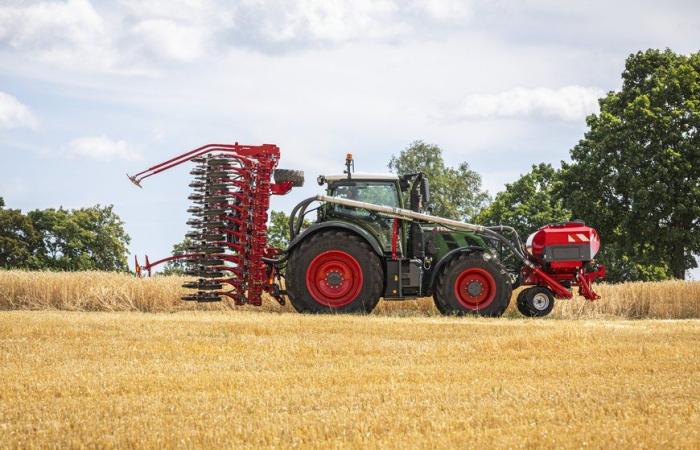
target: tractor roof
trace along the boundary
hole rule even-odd
[[[366,173],[356,172],[352,174],[352,180],[366,180],[389,181],[394,181],[398,180],[398,176],[396,174],[388,173]],[[327,181],[332,182],[339,181],[347,179],[347,174],[334,174],[330,175],[326,175],[324,176]]]

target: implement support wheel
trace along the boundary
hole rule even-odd
[[[547,315],[552,311],[554,304],[554,294],[547,288],[539,286],[534,286],[523,290],[518,294],[517,301],[518,310],[526,317],[543,317]]]

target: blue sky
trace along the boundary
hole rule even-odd
[[[449,164],[466,161],[483,176],[484,186],[493,194],[538,162],[560,163],[585,132],[584,117],[597,109],[596,99],[606,91],[619,88],[624,60],[629,53],[653,47],[685,53],[697,51],[700,40],[700,3],[693,1],[488,1],[310,0],[300,1],[252,0],[228,2],[214,0],[32,1],[0,0],[0,193],[10,207],[24,209],[114,204],[132,238],[131,253],[164,256],[186,233],[188,177],[186,168],[148,179],[143,190],[136,189],[124,176],[182,151],[210,142],[275,143],[283,149],[280,167],[304,169],[310,183],[290,195],[273,199],[273,208],[288,210],[299,200],[317,192],[316,175],[340,171],[345,152],[354,152],[358,171],[386,171],[387,160],[417,138],[440,145]]]

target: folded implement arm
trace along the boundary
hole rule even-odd
[[[264,263],[263,258],[273,255],[275,250],[267,248],[266,233],[270,195],[287,193],[291,188],[292,182],[271,183],[271,177],[280,157],[279,147],[269,144],[253,146],[234,144],[209,144],[184,153],[128,177],[136,185],[141,188],[143,180],[189,161],[196,163],[191,172],[195,180],[190,184],[194,192],[189,198],[195,204],[188,210],[194,217],[187,222],[193,229],[187,236],[193,241],[186,253],[162,259],[152,263],[147,260],[145,266],[137,265],[136,270],[139,275],[143,269],[150,274],[153,267],[164,262],[179,259],[187,261],[186,274],[196,276],[197,280],[183,286],[198,291],[182,299],[200,301],[219,301],[223,295],[233,299],[236,304],[248,303],[260,306],[262,292],[271,288],[274,268]]]

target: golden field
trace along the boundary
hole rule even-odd
[[[0,271],[0,310],[28,309],[37,310],[169,312],[188,310],[228,310],[235,308],[228,303],[212,304],[196,304],[180,301],[180,295],[192,292],[181,287],[181,283],[192,278],[170,277],[136,278],[128,274],[95,272],[60,273],[51,272]],[[596,290],[601,294],[602,299],[592,303],[579,298],[571,301],[557,301],[550,317],[568,319],[616,318],[639,319],[646,318],[669,319],[700,318],[700,282],[667,281],[651,283],[629,283],[617,285],[596,284]],[[398,302],[381,301],[373,314],[393,316],[439,316],[430,298]],[[280,306],[274,299],[266,298],[262,307],[248,307],[235,309],[275,312],[292,312],[291,306]],[[505,317],[519,317],[515,304],[515,293]]]
[[[698,448],[700,443],[700,322],[695,320],[518,320],[431,317],[319,316],[242,311],[185,311],[169,314],[67,312],[63,311],[6,311],[0,313],[0,443],[3,448],[185,448],[298,447],[439,448],[455,447],[550,448]]]
[[[571,320],[523,319],[512,304],[503,319],[441,317],[429,299],[401,302],[381,302],[371,316],[299,315],[267,298],[261,308],[193,304],[180,301],[182,277],[135,278],[125,274],[0,271],[0,448],[189,448],[193,447],[440,448],[464,447],[477,448],[582,448],[700,448],[700,319],[700,286],[698,282],[635,283],[597,286],[603,298],[593,303],[580,300],[558,302],[550,318]]]

